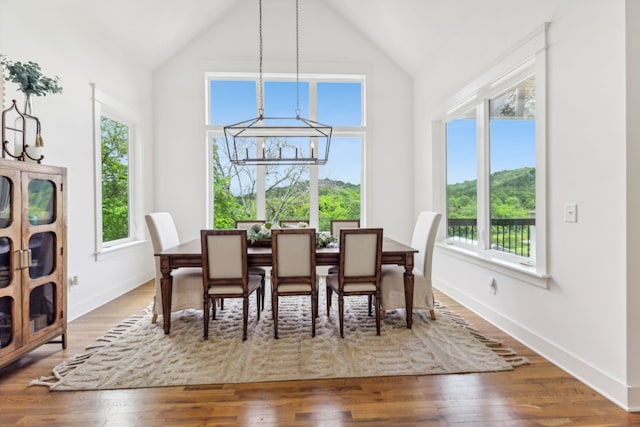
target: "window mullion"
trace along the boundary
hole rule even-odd
[[[477,151],[478,155],[477,160],[478,177],[477,184],[477,216],[478,238],[478,246],[479,250],[489,250],[491,246],[490,200],[490,147],[489,124],[489,103],[488,99],[484,99],[482,103],[477,106]]]

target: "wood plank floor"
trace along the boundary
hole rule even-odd
[[[112,391],[51,392],[45,387],[27,387],[30,380],[49,373],[55,365],[83,351],[85,346],[129,315],[140,313],[152,298],[153,287],[150,281],[124,296],[70,323],[67,349],[62,351],[59,344],[45,345],[0,370],[0,425],[59,426],[225,425],[320,426],[360,425],[495,426],[640,426],[640,414],[628,413],[439,292],[436,298],[473,323],[483,334],[504,340],[504,345],[529,358],[531,363],[508,372],[468,374],[323,380],[160,388]]]

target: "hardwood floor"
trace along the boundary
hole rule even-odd
[[[120,298],[70,323],[67,349],[62,351],[59,344],[47,344],[0,370],[0,425],[59,426],[217,425],[330,426],[346,425],[521,426],[640,426],[640,413],[628,413],[439,292],[436,298],[473,323],[483,334],[504,340],[504,345],[529,358],[531,363],[509,372],[470,374],[344,379],[158,388],[113,391],[51,392],[45,387],[27,387],[30,380],[50,373],[55,365],[83,351],[85,346],[123,319],[142,310],[152,298],[153,286],[150,282]]]

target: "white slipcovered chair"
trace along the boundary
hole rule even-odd
[[[439,222],[442,214],[436,212],[422,211],[418,217],[414,229],[410,247],[420,251],[414,256],[414,286],[413,309],[429,309],[431,319],[435,321],[434,298],[431,277],[433,250]],[[404,281],[404,267],[388,265],[383,265],[381,279],[382,311],[400,308],[405,308]]]
[[[172,271],[173,282],[171,312],[187,309],[203,309],[203,285],[201,268],[179,268]],[[147,214],[145,218],[151,239],[154,253],[179,245],[180,243],[176,227],[171,215],[165,211]],[[155,291],[153,303],[153,310],[152,323],[156,322],[159,314],[163,314],[161,284],[160,257],[155,257],[156,274],[155,281]]]

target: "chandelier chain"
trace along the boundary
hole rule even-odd
[[[262,0],[259,0],[259,78],[260,102],[259,115],[261,118],[264,114],[264,109],[263,86],[263,39],[262,16]]]
[[[300,114],[299,95],[299,0],[296,0],[296,102],[296,115],[298,118]]]

